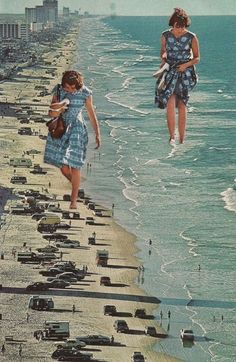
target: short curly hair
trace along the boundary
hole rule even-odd
[[[78,72],[73,70],[69,70],[64,72],[62,78],[62,86],[63,88],[66,84],[71,85],[75,85],[76,89],[79,90],[83,85],[83,78],[82,74]]]
[[[180,27],[189,27],[191,23],[191,19],[190,18],[184,10],[180,8],[175,8],[173,14],[170,16],[169,21],[169,26],[174,26],[175,24]]]

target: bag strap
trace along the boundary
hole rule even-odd
[[[57,86],[57,98],[58,102],[60,102],[61,94],[61,86],[59,83]]]

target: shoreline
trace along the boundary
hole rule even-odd
[[[102,352],[93,352],[96,358],[103,356],[109,361],[118,361],[122,353],[127,359],[127,353],[131,356],[132,352],[138,348],[142,351],[149,362],[157,359],[161,361],[178,361],[178,359],[153,351],[152,347],[158,340],[139,334],[135,335],[117,334],[112,327],[115,317],[104,317],[101,312],[106,300],[96,300],[97,311],[91,315],[94,308],[92,300],[85,299],[81,304],[82,297],[78,300],[71,297],[69,311],[60,314],[60,318],[72,319],[72,331],[71,335],[92,333],[113,334],[116,340],[127,346],[123,348],[117,347],[103,347]],[[137,275],[137,268],[141,263],[135,255],[138,249],[135,243],[136,238],[113,220],[107,216],[103,226],[96,230],[99,236],[101,247],[111,242],[108,246],[113,258],[109,272],[113,280],[121,284],[127,284],[127,287],[117,287],[111,290],[110,294],[116,291],[122,295],[132,294],[147,295],[135,282]],[[33,329],[42,327],[42,321],[48,318],[45,312],[30,311],[30,323],[25,322],[25,315],[27,311],[26,303],[30,294],[5,294],[1,293],[3,318],[2,325],[9,328],[13,326],[13,322],[18,321],[22,329],[22,334],[27,336],[27,342],[24,346],[23,354],[28,357],[32,355],[32,361],[42,360],[51,360],[47,350],[54,351],[53,343],[43,342],[37,344],[33,338]],[[41,238],[40,234],[36,232],[35,222],[27,217],[8,214],[6,218],[9,225],[6,238],[7,242],[5,258],[1,263],[4,277],[14,282],[16,287],[26,286],[32,278],[38,278],[38,270],[29,265],[23,266],[13,260],[10,250],[15,245],[19,251],[18,237],[24,235],[25,242],[33,248],[47,244]],[[81,285],[87,289],[91,288],[93,292],[107,292],[107,288],[98,286],[98,273],[109,273],[105,269],[101,271],[95,265],[95,248],[91,248],[88,253],[86,242],[87,238],[92,232],[93,228],[88,228],[80,219],[77,223],[73,221],[73,238],[77,238],[77,233],[84,249],[65,255],[65,259],[82,257],[83,263],[88,264],[92,279]],[[68,184],[59,174],[58,169],[43,165],[48,170],[48,174],[42,181],[41,176],[29,176],[31,185],[27,184],[19,189],[31,188],[36,185],[36,189],[48,187],[51,182],[50,193],[58,195],[57,200],[63,205],[63,209],[69,208],[67,204],[61,200],[62,193],[68,193]],[[38,148],[43,152],[44,142],[36,136],[17,136],[10,134],[6,149],[0,152],[8,154],[8,159],[22,153],[27,148]],[[27,90],[27,77],[32,69],[27,68],[22,71],[23,76],[17,86],[22,86],[20,94],[25,93],[23,99],[25,104],[29,104],[34,97],[31,87]],[[155,325],[159,333],[163,332],[157,320],[149,321],[130,317],[127,324],[141,332],[146,325]],[[9,125],[15,132],[20,126],[14,117],[4,117],[1,134],[9,136],[8,131]],[[140,302],[136,304],[132,301],[114,301],[119,310],[125,310],[133,313],[135,307],[141,307]],[[9,180],[12,170],[7,167],[7,158],[3,158],[4,176],[1,181],[6,187],[10,187]],[[13,95],[14,81],[5,81],[8,103],[16,101]],[[3,360],[17,360],[17,351],[15,347],[10,350],[7,343],[7,350]],[[64,69],[69,67],[68,61],[60,60],[59,65],[55,65],[59,77]],[[38,134],[47,134],[45,125],[33,123],[32,126]],[[55,300],[60,307],[66,309],[68,299],[57,296]],[[79,209],[83,217],[92,216],[91,211],[81,204]],[[50,96],[42,101],[46,105],[41,108],[38,103],[33,106],[45,114],[46,106],[50,101]],[[74,301],[79,309],[78,317],[71,314],[71,306]],[[75,51],[63,46],[63,51],[72,59]],[[147,312],[151,314],[158,307],[144,304]],[[35,163],[42,163],[42,153],[31,159]],[[78,332],[77,323],[82,324],[83,329]],[[55,82],[55,78],[51,78],[49,89]],[[22,169],[20,173],[29,175],[29,171]],[[36,72],[40,73],[40,69],[34,67],[32,74]],[[52,54],[48,53],[45,57],[50,61]],[[77,40],[78,35],[74,33],[73,42]],[[16,310],[12,304],[19,303]],[[118,260],[120,268],[114,263]],[[2,344],[5,336],[1,335]],[[3,278],[2,285],[7,284]],[[15,330],[15,335],[20,331]],[[65,37],[65,43],[69,40]],[[127,271],[127,260],[129,266]]]

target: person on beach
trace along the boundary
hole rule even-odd
[[[169,141],[170,145],[175,145],[175,106],[178,110],[178,121],[179,141],[181,144],[184,142],[186,125],[186,108],[189,98],[189,93],[194,87],[198,80],[195,70],[195,66],[200,60],[199,43],[196,35],[186,29],[191,25],[191,20],[184,10],[180,8],[175,8],[169,20],[169,25],[171,28],[163,32],[161,38],[161,48],[160,55],[161,61],[160,70],[152,75],[158,78],[156,83],[155,98],[155,103],[158,108],[166,109],[167,115],[167,122],[169,133]]]
[[[88,139],[87,129],[82,114],[83,109],[86,108],[89,119],[95,132],[96,144],[96,150],[100,147],[101,142],[100,137],[100,130],[97,118],[94,110],[91,90],[84,85],[82,74],[74,70],[70,70],[63,73],[61,84],[59,88],[60,92],[60,100],[57,99],[57,85],[53,90],[53,96],[49,112],[49,116],[56,117],[63,113],[63,118],[67,128],[63,136],[59,139],[53,139],[49,132],[47,139],[44,156],[44,161],[59,168],[64,176],[71,182],[72,187],[70,209],[77,209],[77,200],[80,183],[80,170],[85,162]]]

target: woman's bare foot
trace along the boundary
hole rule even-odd
[[[71,202],[69,208],[70,209],[77,209],[77,202]]]

